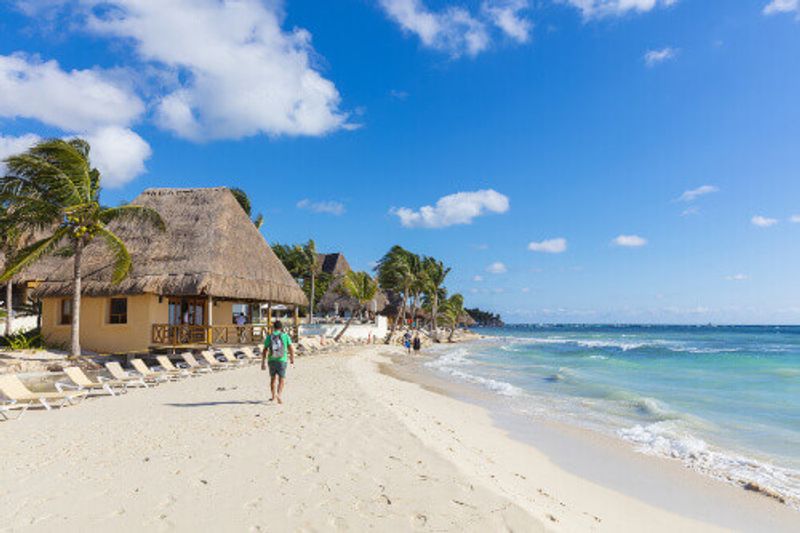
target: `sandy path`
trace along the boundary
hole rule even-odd
[[[538,530],[542,527],[516,504],[477,483],[410,433],[389,407],[366,396],[356,385],[347,356],[302,357],[290,372],[285,407],[265,403],[265,374],[253,367],[206,376],[114,398],[96,400],[56,412],[29,412],[19,421],[0,424],[0,447],[5,458],[0,465],[0,531],[67,531],[216,530],[220,531],[347,530],[406,531],[410,530],[493,531],[512,529],[516,531]]]

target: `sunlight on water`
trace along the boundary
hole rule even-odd
[[[767,491],[779,494],[796,507],[800,507],[800,327],[537,326],[516,326],[482,332],[495,336],[487,341],[445,349],[426,365],[438,373],[485,388],[508,398],[507,405],[517,413],[533,416],[548,416],[614,435],[628,441],[641,452],[678,459],[690,467],[717,478],[741,484],[752,482]]]

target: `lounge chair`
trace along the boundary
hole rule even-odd
[[[155,379],[159,381],[173,381],[180,379],[180,375],[164,371],[155,371],[150,368],[140,359],[134,359],[130,362],[135,371],[142,375],[145,378]]]
[[[195,359],[194,355],[190,352],[187,352],[180,355],[184,360],[190,369],[199,372],[203,372],[210,373],[216,370],[221,370],[221,368],[217,368],[206,365],[202,365]]]
[[[226,362],[241,366],[246,365],[250,363],[249,359],[243,356],[242,358],[237,358],[232,348],[221,348],[220,351]]]
[[[228,369],[233,367],[227,363],[223,363],[216,359],[216,358],[211,351],[206,350],[201,352],[201,355],[211,368],[218,369]]]
[[[166,371],[174,374],[188,377],[189,376],[195,376],[199,375],[199,371],[191,369],[187,367],[178,367],[174,365],[169,357],[163,355],[156,357],[158,364],[162,368]]]
[[[252,363],[256,363],[260,361],[261,356],[261,352],[258,347],[247,346],[242,348],[242,352],[247,360]]]
[[[65,392],[60,391],[52,392],[40,392],[38,393],[30,391],[16,375],[2,375],[0,378],[0,392],[15,404],[25,404],[31,406],[37,403],[41,404],[45,409],[50,410],[54,407],[63,407],[66,405],[73,405],[86,398],[87,394],[85,390],[81,391]]]
[[[109,380],[99,376],[97,382],[93,382],[83,371],[80,367],[68,367],[63,370],[72,384],[62,382],[56,383],[56,387],[60,392],[65,388],[74,388],[77,390],[87,390],[89,394],[96,393],[104,393],[115,397],[118,392],[127,393],[127,388],[125,382],[117,380]],[[120,388],[119,392],[114,390],[115,387]]]
[[[118,362],[110,362],[105,365],[110,374],[117,380],[125,382],[128,387],[135,386],[147,388],[152,384],[155,385],[160,382],[154,378],[146,378],[143,376],[134,376],[125,371]]]
[[[5,420],[19,419],[29,406],[29,403],[19,403],[15,400],[0,400],[0,419]],[[18,413],[13,417],[8,414],[17,409]]]

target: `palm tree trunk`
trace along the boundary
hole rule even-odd
[[[448,343],[452,343],[453,341],[453,337],[456,330],[456,326],[453,326],[448,337]]]
[[[311,276],[311,288],[309,301],[310,305],[310,308],[308,320],[308,324],[312,324],[314,311],[315,286],[315,274],[312,269]]]
[[[396,330],[398,324],[404,316],[405,304],[405,298],[401,302],[396,318],[392,325],[391,329],[388,335],[385,340],[385,344],[390,344],[392,338]]]
[[[79,239],[75,245],[73,284],[72,308],[71,339],[71,345],[70,354],[72,358],[80,357],[81,353],[80,338],[80,314],[81,292],[81,262],[84,243]]]
[[[351,314],[343,329],[338,333],[334,339],[335,342],[338,342],[342,337],[350,325],[355,315],[355,313],[351,313]]]
[[[431,321],[432,333],[432,339],[435,344],[439,342],[438,336],[437,325],[438,301],[438,297],[434,296],[431,303],[432,303],[431,309],[432,313]]]
[[[13,323],[13,280],[9,279],[9,280],[6,286],[6,310],[7,312],[5,328],[5,334],[10,337],[12,333]]]

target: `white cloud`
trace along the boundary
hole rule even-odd
[[[316,213],[324,213],[338,216],[342,215],[347,211],[343,203],[335,201],[312,201],[308,199],[304,199],[299,201],[296,205],[299,208],[309,210]]]
[[[152,154],[148,143],[128,127],[144,113],[144,104],[132,90],[114,79],[110,73],[99,70],[63,70],[56,61],[44,61],[20,53],[9,56],[0,56],[0,117],[32,119],[65,132],[67,137],[75,135],[85,138],[92,146],[91,161],[101,172],[104,184],[111,187],[121,186],[145,171],[144,161]],[[29,134],[16,138],[5,138],[0,151],[22,152],[40,139],[36,134]]]
[[[73,70],[68,72],[62,69],[56,61],[42,61],[36,57],[18,54],[7,56],[0,55],[0,117],[33,119],[68,132],[86,132],[112,125],[127,126],[136,120],[144,111],[144,103],[130,90],[112,80],[109,74],[99,70]]]
[[[8,157],[25,151],[42,139],[39,136],[34,134],[26,134],[17,137],[11,136],[6,136],[0,135],[0,173],[5,172],[5,165],[1,162]]]
[[[529,251],[557,254],[565,252],[567,249],[567,241],[563,238],[556,238],[537,242],[531,242],[528,246]]]
[[[771,0],[764,8],[763,12],[767,15],[780,14],[778,13],[800,12],[800,0]]]
[[[694,189],[684,191],[678,199],[680,201],[687,202],[691,202],[702,196],[718,192],[719,191],[718,187],[710,185],[704,185]]]
[[[484,280],[484,278],[483,277],[479,275],[475,275],[472,279],[473,282],[483,282]]]
[[[690,206],[685,209],[681,212],[681,216],[684,217],[689,216],[696,215],[700,213],[700,209],[696,206]]]
[[[637,235],[620,235],[613,239],[612,244],[622,247],[633,247],[631,248],[642,247],[648,243],[647,239],[646,239]]]
[[[676,58],[677,50],[671,47],[665,47],[665,48],[654,50],[648,50],[644,55],[644,61],[647,67],[653,67],[664,62]]]
[[[426,6],[422,0],[378,0],[381,6],[389,16],[402,27],[404,31],[416,34],[420,39],[424,46],[447,52],[455,57],[465,54],[473,56],[487,49],[490,43],[490,38],[485,24],[471,15],[468,11],[463,8],[453,6],[445,8],[439,12],[433,12]]]
[[[668,7],[677,3],[677,0],[566,0],[567,3],[579,9],[584,18],[597,18],[607,16],[619,16],[627,14],[631,12],[637,12],[641,13],[650,11],[657,7]]]
[[[447,53],[454,57],[465,55],[473,57],[488,49],[492,43],[492,27],[496,28],[504,35],[519,43],[524,43],[529,40],[532,23],[520,14],[528,7],[528,0],[483,0],[480,11],[473,13],[463,7],[452,5],[443,7],[437,11],[430,9],[424,0],[379,0],[379,4],[389,17],[398,24],[405,32],[415,34],[424,46]]]
[[[764,228],[770,227],[776,225],[778,222],[778,220],[774,218],[770,218],[759,215],[751,217],[751,223],[756,226]]]
[[[506,273],[508,269],[504,263],[500,262],[495,262],[486,267],[486,272],[493,274],[501,274]]]
[[[530,288],[526,287],[525,287],[521,289],[522,294],[523,293],[526,294],[530,292]]]
[[[800,223],[800,214],[795,214],[797,215],[792,215],[789,220],[792,223]]]
[[[745,281],[749,279],[749,276],[745,274],[739,273],[738,274],[730,275],[725,277],[726,280],[731,281]]]
[[[512,39],[520,43],[525,43],[529,41],[532,24],[529,20],[520,16],[520,12],[528,8],[528,4],[527,0],[492,0],[490,1],[484,1],[482,5],[482,10],[495,25],[506,35]]]
[[[87,29],[97,34],[129,40],[147,66],[165,68],[175,81],[155,103],[156,119],[162,127],[190,140],[235,139],[262,133],[269,135],[320,135],[345,127],[347,116],[339,110],[340,96],[334,84],[321,76],[312,64],[315,55],[308,32],[300,27],[288,32],[281,29],[282,17],[280,2],[263,3],[256,0],[242,0],[235,2],[172,0],[168,2],[129,0],[80,0],[87,7],[103,6],[103,10],[87,11],[86,16]]]
[[[410,208],[391,208],[390,213],[397,216],[404,227],[442,228],[454,225],[470,224],[477,217],[490,213],[506,213],[509,208],[509,201],[508,197],[491,189],[472,192],[461,192],[442,197],[437,201],[435,206],[422,206],[418,211]]]
[[[100,171],[104,185],[111,187],[120,187],[145,171],[144,163],[150,156],[152,152],[149,144],[130,129],[115,127],[105,127],[86,136],[86,140],[90,143],[91,149],[90,157],[93,165]]]

